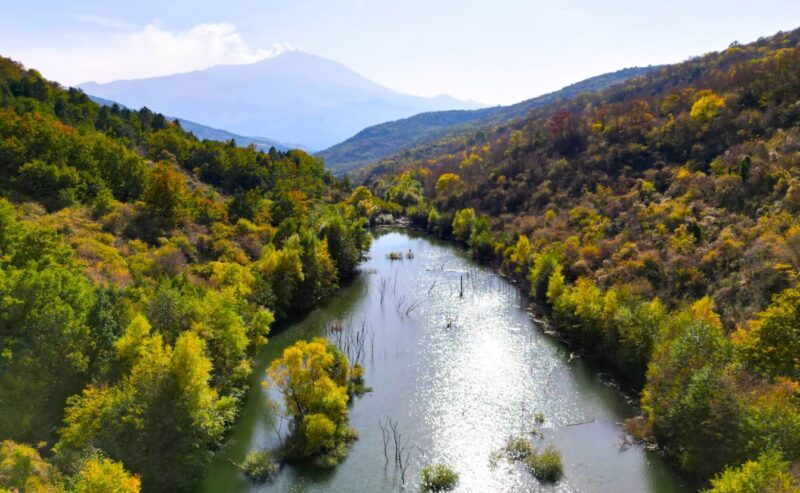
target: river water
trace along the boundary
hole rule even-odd
[[[402,491],[399,470],[385,459],[381,422],[391,418],[410,447],[405,491],[418,491],[418,471],[426,464],[446,463],[460,475],[459,492],[674,492],[690,490],[658,454],[629,443],[619,423],[636,412],[631,403],[588,364],[534,324],[518,288],[472,260],[457,247],[410,230],[382,230],[377,232],[361,274],[327,303],[273,336],[256,363],[252,388],[226,446],[214,460],[202,485],[204,493],[274,492],[334,492],[338,493]],[[241,462],[249,450],[274,446],[279,432],[287,431],[269,411],[268,401],[280,398],[262,386],[266,365],[295,341],[328,334],[334,320],[343,323],[343,337],[363,330],[367,335],[363,361],[366,384],[374,390],[352,401],[349,422],[360,433],[345,462],[326,472],[306,466],[285,466],[273,481],[262,485],[251,485],[231,462]],[[512,436],[528,436],[538,447],[553,444],[562,452],[565,476],[557,485],[540,485],[522,466],[489,459]],[[393,261],[386,257],[390,252],[413,252],[413,258]],[[536,424],[539,412],[545,422]],[[541,439],[530,433],[537,428]]]

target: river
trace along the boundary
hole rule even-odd
[[[399,473],[392,463],[386,465],[380,422],[390,417],[411,446],[406,491],[417,491],[418,470],[426,464],[446,463],[460,475],[459,492],[674,492],[690,490],[660,456],[628,441],[619,423],[637,412],[625,396],[582,359],[571,354],[561,342],[543,332],[533,321],[519,288],[474,262],[460,248],[416,232],[403,230],[379,230],[359,276],[325,304],[274,335],[256,362],[252,388],[227,444],[212,463],[201,489],[205,493],[274,492],[334,492],[339,493],[401,491]],[[350,407],[350,424],[360,433],[346,460],[329,472],[302,466],[285,466],[273,481],[253,486],[230,462],[241,462],[249,450],[275,445],[278,431],[286,431],[268,411],[267,402],[280,397],[262,386],[266,365],[295,341],[327,334],[333,321],[341,321],[347,331],[365,330],[368,339],[364,352],[365,381],[374,391],[354,399]],[[522,466],[489,460],[491,455],[511,436],[529,436],[538,447],[553,444],[563,453],[564,479],[554,486],[541,486]],[[391,261],[388,253],[412,251],[414,257]],[[538,413],[544,414],[544,423],[535,424]],[[535,427],[543,435],[539,439],[530,433]]]

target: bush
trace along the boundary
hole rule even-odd
[[[526,460],[526,464],[536,479],[543,482],[552,483],[558,482],[563,477],[563,466],[560,452],[554,446],[550,445],[541,452],[534,453],[528,456]]]
[[[505,446],[502,450],[503,455],[508,461],[524,460],[533,455],[535,455],[536,451],[535,447],[524,437],[510,437],[507,441]]]
[[[503,448],[493,454],[491,460],[494,462],[500,459],[504,459],[510,462],[524,462],[530,471],[537,480],[548,483],[554,483],[559,481],[563,475],[563,469],[561,455],[559,451],[552,445],[547,446],[543,451],[539,451],[529,440],[523,436],[509,438]]]
[[[420,474],[421,480],[421,487],[422,491],[431,492],[441,492],[453,490],[459,482],[459,478],[458,474],[447,466],[442,464],[438,464],[431,466],[427,466],[422,469]]]
[[[278,470],[279,466],[272,453],[267,450],[255,450],[248,453],[241,467],[246,476],[253,482],[260,483],[270,479]]]

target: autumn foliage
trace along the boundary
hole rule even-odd
[[[727,471],[712,484],[715,491],[767,491],[732,487],[763,473],[770,481],[796,489],[796,479],[785,464],[800,461],[800,345],[800,287],[800,159],[800,31],[792,31],[664,67],[600,92],[584,94],[531,111],[526,117],[479,129],[472,137],[457,134],[379,163],[360,174],[373,191],[389,199],[424,194],[414,203],[403,202],[407,216],[417,226],[464,244],[477,257],[490,262],[526,287],[556,330],[641,392],[642,407],[648,422],[646,430],[685,471],[706,480]]]

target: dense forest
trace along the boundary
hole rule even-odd
[[[0,58],[0,441],[0,491],[79,492],[183,491],[191,488],[237,414],[256,352],[265,344],[272,322],[309,308],[351,276],[370,239],[364,225],[374,206],[361,190],[355,198],[325,171],[321,161],[301,151],[265,152],[227,142],[201,141],[158,113],[95,104],[79,90],[61,88],[11,60]]]
[[[596,361],[615,368],[619,376],[641,392],[642,417],[626,423],[630,433],[659,444],[685,472],[707,482],[715,492],[764,491],[800,491],[796,466],[800,458],[800,143],[800,30],[770,37],[661,68],[611,88],[534,110],[525,117],[502,125],[475,129],[469,137],[451,136],[379,163],[361,174],[373,192],[399,207],[415,225],[464,244],[475,257],[494,264],[527,288],[554,329]]]

